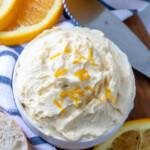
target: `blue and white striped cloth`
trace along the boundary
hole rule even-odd
[[[31,131],[26,125],[22,119],[20,115],[15,104],[12,89],[12,80],[13,70],[18,57],[24,48],[27,44],[22,44],[24,45],[7,47],[7,46],[0,45],[0,111],[2,111],[14,119],[19,126],[20,124],[20,126],[26,135],[30,144],[31,148],[31,149],[40,150],[56,150],[56,148],[46,142],[38,136]],[[148,5],[148,1],[150,1],[150,0],[98,0],[101,2],[108,8],[119,18],[122,20],[132,15],[137,12],[141,11]],[[72,27],[73,25],[71,21],[69,19],[65,11],[59,22],[57,26],[63,27],[64,28]]]

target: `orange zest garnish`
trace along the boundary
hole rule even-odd
[[[70,49],[65,49],[64,52],[67,53],[71,53],[73,51]]]
[[[78,87],[74,88],[70,90],[69,91],[69,92],[76,91],[81,89],[81,87]]]
[[[82,57],[77,58],[79,59],[73,61],[73,64],[75,64],[79,62],[80,60],[81,62]]]
[[[115,101],[114,97],[111,95],[111,90],[107,88],[105,89],[106,97],[107,98],[108,98],[112,99],[112,103],[116,102]]]
[[[76,105],[77,107],[78,105],[78,101],[80,101],[80,99],[78,97],[74,96],[75,94],[80,96],[80,97],[84,96],[85,92],[85,91],[80,90],[81,88],[82,87],[77,87],[68,91],[64,91],[59,94],[59,95],[61,98],[61,104],[63,104],[63,100],[65,96],[66,96],[74,100]]]
[[[99,100],[98,101],[102,102],[108,99],[105,99],[107,98]]]
[[[107,88],[105,90],[106,98],[109,98],[111,95],[111,90]]]
[[[74,76],[78,76],[81,82],[84,80],[88,79],[90,76],[87,70],[81,70],[76,72],[75,71]]]
[[[68,45],[68,43],[67,43],[64,50],[64,53],[71,53],[73,51],[71,49],[67,49]]]
[[[90,47],[89,50],[90,54],[89,52],[89,60],[92,61],[92,64],[94,67],[95,63],[93,56],[93,52],[92,49],[94,48]]]
[[[110,98],[112,101],[112,103],[115,103],[115,99],[114,98],[111,94],[111,90],[107,88],[105,90],[105,94],[106,98],[101,100],[97,100],[100,101],[104,101]]]
[[[61,104],[63,104],[63,100],[66,95],[66,91],[61,92],[59,95],[61,98]]]
[[[62,75],[66,72],[67,72],[67,68],[62,69],[64,70],[59,71],[59,67],[56,71],[57,72],[53,75],[56,77],[58,77]]]
[[[92,90],[94,88],[90,86],[86,86],[85,89],[86,90]]]
[[[77,49],[76,47],[76,54],[77,52],[80,56],[78,59],[73,61],[73,64],[75,64],[79,62],[79,60],[80,62],[82,58],[83,59],[87,60],[87,58],[86,58],[82,55],[81,54]]]
[[[75,101],[75,105],[78,106],[78,101],[80,101],[80,99],[79,98],[72,95],[68,92],[69,93],[66,93],[67,96]]]
[[[76,94],[82,97],[83,95],[84,97],[85,91],[70,91],[71,94]]]
[[[62,54],[60,52],[55,55],[51,57],[50,56],[50,60],[52,60]]]
[[[57,106],[60,110],[61,108],[61,111],[64,115],[64,109],[62,105],[55,99],[53,101]]]
[[[109,97],[112,99],[112,103],[115,103],[115,100],[113,96]]]
[[[76,54],[77,52],[80,56],[81,57],[86,60],[88,59],[86,58],[82,55],[81,54],[77,49],[76,47]]]
[[[84,97],[85,91],[81,91],[80,88],[81,87],[76,87],[78,88],[71,89],[69,92],[72,94],[76,94],[82,97],[83,95]]]

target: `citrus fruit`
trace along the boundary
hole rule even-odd
[[[0,44],[7,45],[16,45],[28,42],[34,38],[45,29],[50,28],[56,24],[60,17],[62,13],[63,4],[63,0],[21,0],[21,6],[19,9],[19,10],[18,14],[16,18],[7,28],[3,29],[4,30],[0,32]]]
[[[95,147],[94,150],[150,150],[150,119],[138,119],[140,120],[135,120],[126,122],[114,135],[103,143],[100,144]]]
[[[17,14],[20,3],[20,0],[0,0],[0,30],[1,30],[8,26],[13,20],[16,16]]]

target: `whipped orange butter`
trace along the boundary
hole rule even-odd
[[[125,54],[118,49],[111,41],[104,37],[104,35],[101,31],[95,30],[91,30],[87,28],[79,28],[77,27],[72,29],[65,29],[55,28],[45,31],[28,45],[23,52],[18,63],[18,67],[16,73],[16,88],[17,96],[27,115],[33,122],[35,124],[43,130],[46,135],[66,139],[70,141],[75,141],[83,139],[92,139],[103,135],[114,128],[117,125],[121,124],[133,105],[133,101],[135,94],[135,83],[133,73],[131,67]]]

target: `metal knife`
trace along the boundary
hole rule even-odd
[[[149,29],[150,25],[150,14],[149,16],[150,12],[150,3],[143,11],[139,13],[139,16],[145,26],[148,30],[149,34],[150,32],[150,27]]]
[[[105,35],[107,37],[111,40],[127,55],[130,62],[133,67],[137,70],[141,72],[150,78],[150,52],[147,48],[131,30],[114,15],[106,8],[99,2],[96,0],[65,0],[64,3],[64,7],[66,11],[71,18],[76,24],[76,25],[83,26],[95,29],[101,30]]]

